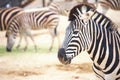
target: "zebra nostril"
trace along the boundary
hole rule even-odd
[[[66,56],[65,53],[65,49],[64,48],[60,48],[58,52],[58,58],[64,58]]]
[[[60,62],[63,62],[67,60],[66,57],[66,53],[64,48],[60,48],[58,52],[58,58]]]
[[[58,52],[58,58],[60,62],[66,65],[71,63],[71,59],[67,59],[65,49],[64,48],[60,48]]]

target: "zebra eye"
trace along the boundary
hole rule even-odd
[[[86,16],[89,16],[89,13],[86,13]]]
[[[80,31],[75,30],[77,31],[73,31],[73,34],[76,34]]]

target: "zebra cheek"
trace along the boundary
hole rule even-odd
[[[7,38],[7,45],[6,50],[7,52],[11,52],[12,50],[12,48],[15,42],[15,39],[13,37],[9,36]]]

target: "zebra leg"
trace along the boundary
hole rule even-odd
[[[22,33],[26,35],[24,35],[26,43],[26,47],[23,49],[26,50],[28,45],[27,36],[31,38],[29,39],[31,39],[33,43],[35,48],[35,52],[37,52],[37,47],[34,40],[31,32],[31,27],[30,29],[28,24],[25,24],[26,28],[25,26]]]
[[[61,46],[60,35],[58,33],[56,36],[58,40],[58,50]]]
[[[104,78],[104,74],[94,63],[93,65],[93,70],[95,74],[96,78],[95,76],[95,80],[106,80]]]
[[[33,37],[32,34],[27,35],[29,36],[33,43],[35,48],[35,52],[37,52],[37,47]]]
[[[51,52],[53,47],[55,36],[56,35],[51,34],[51,38],[52,40],[49,50]]]
[[[26,44],[24,50],[25,52],[27,49],[28,43],[26,34],[24,37]]]
[[[60,36],[58,35],[52,35],[51,33],[52,40],[51,45],[49,49],[50,52],[52,50],[55,38],[56,36],[58,40],[58,48],[62,47],[61,46],[60,41]]]
[[[20,33],[20,38],[17,46],[15,47],[18,49],[19,49],[21,41],[22,41],[22,37],[23,37]]]
[[[49,30],[51,37],[52,41],[49,49],[50,52],[52,50],[55,38],[57,34],[56,33],[56,28],[52,29],[49,29]]]

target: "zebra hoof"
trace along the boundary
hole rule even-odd
[[[20,45],[18,45],[17,44],[16,49],[19,49]]]
[[[27,51],[27,47],[26,47],[22,50]]]

